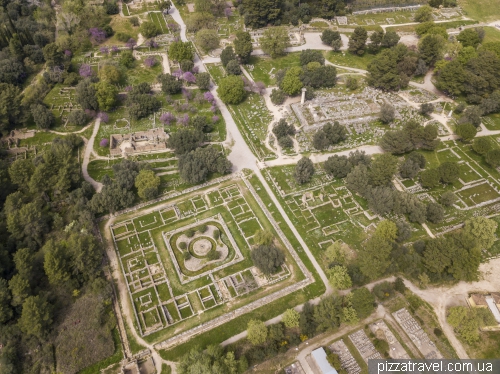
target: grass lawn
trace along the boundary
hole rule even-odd
[[[482,121],[488,130],[500,130],[500,113],[495,113],[482,117]]]
[[[459,0],[458,4],[465,11],[465,15],[470,18],[480,21],[494,21],[500,19],[500,8],[498,0]]]
[[[338,52],[330,51],[326,52],[326,56],[327,60],[334,64],[342,65],[344,66],[366,70],[369,63],[374,59],[375,55],[366,52],[361,56],[356,55],[349,52]]]
[[[226,73],[224,67],[220,64],[206,64],[208,71],[212,77],[213,81],[217,86],[219,84],[221,79],[226,76]]]
[[[268,57],[260,57],[252,56],[249,62],[246,66],[247,71],[251,74],[255,81],[261,81],[267,85],[275,85],[274,75],[279,70],[296,66],[300,66],[300,52],[294,52],[278,58],[272,59]],[[253,69],[248,66],[253,64]]]
[[[490,42],[500,42],[500,30],[496,28],[492,27],[485,27],[484,29],[485,33],[485,37],[483,41],[483,43]]]
[[[267,108],[263,98],[257,94],[252,93],[248,95],[245,101],[237,105],[230,105],[229,108],[234,119],[239,129],[253,153],[260,159],[269,159],[275,157],[274,153],[263,144],[267,134],[268,125],[272,120],[272,116]]]
[[[110,25],[115,33],[112,37],[106,40],[102,45],[121,45],[126,44],[118,40],[116,36],[117,33],[121,33],[129,35],[132,38],[137,39],[139,31],[139,27],[135,27],[130,23],[129,19],[124,18],[119,15],[114,15],[111,19]],[[123,8],[125,14],[126,7],[124,3]]]
[[[135,67],[127,70],[126,74],[127,84],[130,85],[137,85],[142,82],[153,83],[156,81],[156,77],[163,72],[162,64],[162,60],[160,56],[154,56],[157,62],[156,65],[148,69],[144,64],[145,57],[143,57],[135,63]]]
[[[473,357],[477,359],[497,359],[500,355],[500,332],[480,332],[480,338],[478,342],[469,346],[466,342],[459,338],[464,346],[470,357]]]

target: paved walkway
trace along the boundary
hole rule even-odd
[[[93,151],[94,142],[98,132],[100,125],[100,120],[98,117],[95,122],[94,129],[92,134],[86,145],[85,150],[84,157],[82,165],[82,173],[85,180],[90,183],[97,192],[100,192],[102,188],[102,184],[94,180],[88,173],[88,165],[90,160],[90,156]]]

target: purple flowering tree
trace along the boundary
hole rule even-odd
[[[168,23],[167,25],[170,31],[174,32],[174,33],[180,30],[180,28],[178,24],[176,23]]]
[[[183,73],[184,72],[180,69],[175,70],[172,74],[172,76],[173,76],[177,78],[178,78],[182,77]]]
[[[192,97],[192,92],[190,90],[183,88],[182,89],[182,94],[187,101],[189,101]]]
[[[157,61],[155,57],[153,56],[148,56],[144,61],[144,65],[149,68],[151,68],[157,64]]]
[[[149,39],[151,40],[149,40],[144,44],[148,47],[151,48],[158,48],[159,45],[158,44],[154,39]]]
[[[207,100],[210,103],[215,103],[215,99],[212,93],[208,91],[204,93],[204,97],[206,101]]]
[[[87,31],[89,32],[90,40],[94,46],[95,45],[102,43],[106,38],[106,34],[105,31],[99,28],[91,28]]]
[[[160,120],[163,124],[168,125],[176,121],[176,118],[172,113],[168,112],[167,113],[163,113],[160,117]]]
[[[232,16],[232,12],[231,8],[227,7],[229,8],[225,8],[224,12],[225,16],[229,19],[230,16]]]
[[[103,47],[99,47],[101,48],[99,49],[102,54],[107,55],[109,52],[109,48],[106,46],[101,46]]]
[[[192,69],[192,73],[195,74],[197,74],[199,72],[199,68],[198,66],[194,66]]]
[[[97,114],[94,110],[89,109],[85,109],[85,112],[87,116],[91,118],[95,118]]]
[[[117,53],[119,50],[120,49],[116,46],[114,44],[111,48],[111,52],[113,53]]]
[[[109,143],[108,139],[105,138],[101,140],[99,144],[100,146],[104,148],[105,147],[107,147]]]
[[[66,57],[70,57],[72,56],[72,52],[70,50],[66,50],[65,49],[64,54]]]
[[[219,116],[215,115],[212,117],[212,122],[215,123],[220,120]]]
[[[189,124],[189,119],[190,119],[188,114],[184,114],[183,116],[179,117],[178,122],[184,126],[190,125]]]
[[[214,103],[212,103],[212,105],[210,109],[214,114],[217,113],[218,109],[217,105]]]
[[[196,78],[195,77],[192,73],[188,71],[183,74],[183,78],[186,82],[190,83],[194,83],[196,82]]]
[[[125,89],[126,92],[130,92],[131,91],[133,87],[130,85],[128,86],[126,86]]]
[[[91,76],[93,75],[93,71],[90,65],[86,64],[82,64],[80,67],[79,71],[79,75],[82,77],[86,78]]]
[[[131,38],[125,43],[126,47],[132,50],[137,44],[136,40],[132,38]]]
[[[108,123],[109,119],[109,115],[105,112],[101,112],[98,114],[98,118],[100,118],[101,122],[106,123]]]

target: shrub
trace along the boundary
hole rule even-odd
[[[109,142],[108,139],[105,138],[101,140],[99,144],[101,148],[102,146],[103,148],[108,146]]]
[[[213,232],[213,238],[216,240],[218,240],[220,236],[220,233],[218,229],[215,229]]]
[[[187,247],[187,243],[183,241],[178,244],[180,245],[178,245],[181,250],[185,250]]]
[[[286,95],[281,89],[273,89],[270,95],[271,102],[276,105],[281,105],[285,101],[287,96]]]
[[[205,233],[206,232],[208,228],[207,225],[204,224],[198,227],[198,232],[203,233]]]
[[[185,233],[185,234],[188,238],[192,238],[194,236],[195,232],[195,230],[193,229],[188,229]]]
[[[185,252],[184,251],[182,255],[184,259],[185,260],[189,260],[191,257],[191,253],[188,251]]]
[[[212,261],[217,260],[220,258],[220,253],[217,251],[213,250],[209,252],[207,256],[208,260]]]

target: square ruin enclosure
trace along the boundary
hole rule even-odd
[[[182,332],[188,333],[201,324],[207,329],[222,317],[226,318],[239,311],[247,312],[305,286],[313,280],[287,240],[276,231],[270,214],[262,212],[263,206],[251,187],[245,181],[223,178],[222,182],[192,188],[188,192],[146,207],[112,217],[104,226],[104,234],[111,238],[125,279],[139,332],[143,336],[158,332],[160,339],[173,339]],[[269,230],[275,234],[277,244],[285,254],[286,259],[281,269],[269,276],[264,275],[254,265],[250,256],[255,232],[261,229]]]

